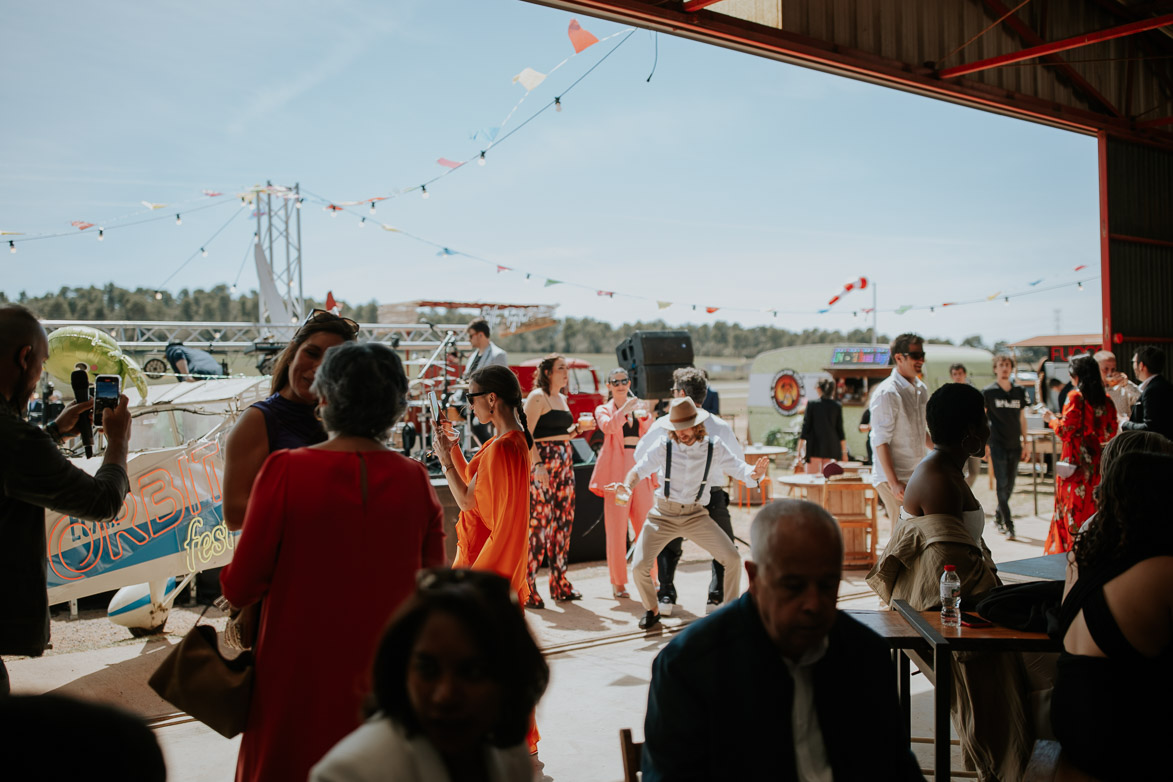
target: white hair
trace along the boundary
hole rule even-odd
[[[820,506],[807,500],[791,499],[781,499],[773,501],[762,507],[752,520],[750,531],[750,559],[759,566],[767,564],[773,538],[783,521],[802,525],[811,524],[823,527],[832,533],[842,552],[843,545],[842,537],[838,523],[830,513]]]

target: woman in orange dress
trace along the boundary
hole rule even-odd
[[[489,366],[472,373],[465,397],[472,413],[480,424],[493,424],[497,433],[483,445],[470,462],[466,461],[459,445],[459,437],[449,421],[444,421],[436,450],[454,499],[461,510],[457,526],[457,555],[452,567],[491,571],[508,579],[521,607],[531,595],[528,583],[528,538],[532,440],[528,431],[519,381],[510,369],[502,366]],[[539,734],[532,720],[527,740],[531,753],[536,753]]]
[[[1068,478],[1058,477],[1054,513],[1045,546],[1045,554],[1070,552],[1076,534],[1085,521],[1095,512],[1096,506],[1093,491],[1100,483],[1100,463],[1103,444],[1116,435],[1118,428],[1116,408],[1104,390],[1098,365],[1091,355],[1082,355],[1073,358],[1068,366],[1075,388],[1068,393],[1061,416],[1057,418],[1047,410],[1043,418],[1060,437],[1062,444],[1060,461],[1077,466]]]
[[[452,567],[493,571],[509,580],[523,605],[530,593],[527,582],[528,523],[532,441],[528,435],[519,382],[507,367],[490,366],[472,373],[466,398],[471,411],[482,424],[493,423],[498,434],[487,441],[469,463],[458,446],[459,438],[449,422],[443,422],[437,453],[454,498],[461,510],[457,526],[458,552]]]

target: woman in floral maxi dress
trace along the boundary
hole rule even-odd
[[[1083,524],[1095,511],[1094,489],[1100,483],[1100,462],[1103,445],[1118,432],[1117,411],[1104,390],[1098,366],[1091,356],[1079,356],[1071,359],[1070,370],[1075,387],[1067,396],[1061,416],[1057,417],[1048,412],[1043,417],[1062,440],[1060,461],[1076,465],[1077,469],[1067,478],[1058,477],[1054,513],[1045,546],[1046,554],[1063,553],[1071,550],[1075,535]]]

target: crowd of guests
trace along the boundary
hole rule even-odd
[[[753,519],[745,594],[723,488],[730,476],[753,486],[766,474],[766,460],[750,465],[727,423],[703,408],[708,383],[696,368],[677,370],[671,404],[655,421],[621,368],[607,374],[608,398],[589,421],[573,419],[565,398],[566,359],[543,359],[528,397],[510,368],[489,359],[467,374],[466,408],[487,435],[470,460],[452,423],[443,423],[434,448],[460,513],[453,569],[445,560],[442,510],[424,465],[387,448],[388,433],[406,409],[408,378],[394,349],[358,340],[358,325],[331,312],[313,311],[277,362],[270,396],[242,414],[226,443],[225,523],[241,531],[233,560],[220,575],[224,598],[235,611],[252,608],[257,615],[254,692],[237,764],[237,780],[531,779],[539,735],[533,712],[547,685],[549,671],[526,625],[522,607],[542,607],[534,574],[548,563],[551,600],[579,600],[565,569],[575,501],[570,438],[597,425],[604,437],[589,488],[602,496],[612,596],[627,598],[626,538],[633,530],[631,577],[644,611],[639,627],[651,630],[676,601],[672,579],[682,538],[695,541],[714,557],[709,603],[728,607],[680,632],[656,659],[649,688],[643,778],[922,779],[901,720],[888,648],[875,634],[836,609],[844,543],[835,518],[813,503],[784,499],[766,505]],[[1161,519],[1160,490],[1173,475],[1169,396],[1161,351],[1144,349],[1133,360],[1141,383],[1121,435],[1110,387],[1123,385],[1093,356],[1071,361],[1072,387],[1052,424],[1063,443],[1053,547],[1071,551],[1058,633],[1064,641],[1053,692],[1052,726],[1071,764],[1099,778],[1134,778],[1149,769],[1173,718],[1143,708],[1148,688],[1169,689],[1173,648],[1173,538]],[[961,379],[930,394],[918,376],[925,360],[923,338],[907,333],[893,341],[893,375],[874,389],[869,406],[877,490],[893,521],[893,536],[867,581],[886,602],[904,598],[920,611],[939,607],[938,577],[945,564],[956,568],[968,603],[1001,584],[983,537],[984,511],[972,492],[973,459],[987,453],[999,483],[997,520],[1013,534],[1008,502],[1014,458],[1023,458],[1024,406],[1003,358],[995,359],[996,382],[981,392]],[[52,439],[72,432],[85,405],[71,405],[45,433],[22,420],[48,350],[43,329],[25,309],[0,306],[5,437],[25,443],[26,465],[5,457],[0,511],[6,543],[17,541],[16,524],[40,530],[26,542],[44,548],[42,507],[109,522],[126,487],[127,400],[104,417],[110,446],[97,476],[81,478],[53,448]],[[981,779],[1019,780],[1035,734],[1030,696],[1041,678],[1035,661],[1014,655],[971,655],[955,661],[954,715],[964,757]],[[804,427],[799,456],[812,472],[845,454],[841,411],[828,384]],[[48,608],[27,594],[27,603],[0,622],[0,652],[40,653]],[[3,576],[16,597],[28,592],[30,546],[3,549]],[[54,706],[0,700],[0,715],[11,721]],[[867,731],[853,730],[851,707],[863,692],[869,706]],[[746,741],[773,748],[770,753],[728,751]],[[51,494],[38,471],[52,471],[63,487]],[[763,688],[784,708],[760,709]],[[766,713],[768,718],[738,721],[730,715]]]

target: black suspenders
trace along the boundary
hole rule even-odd
[[[699,502],[705,488],[709,474],[713,456],[714,446],[712,438],[706,438],[707,442],[707,451],[706,462],[703,475],[702,480],[694,501]],[[664,475],[664,495],[665,499],[670,499],[670,484],[672,441],[670,437],[666,440],[666,446],[667,450],[666,455]]]

